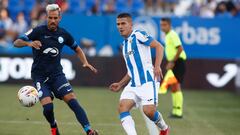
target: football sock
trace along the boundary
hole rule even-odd
[[[173,115],[182,116],[183,114],[183,95],[181,90],[179,90],[177,91],[172,93],[172,98],[173,108],[172,113]]]
[[[43,113],[46,119],[49,123],[52,129],[53,128],[57,127],[57,125],[55,121],[53,109],[53,103],[48,103],[50,104],[43,105]]]
[[[149,135],[159,135],[159,129],[153,121],[151,120],[144,114],[142,106],[140,109],[141,113],[142,114],[144,119],[149,132]]]
[[[169,127],[168,126],[165,122],[160,112],[156,111],[153,118],[151,119],[161,130],[165,130]]]
[[[81,107],[76,99],[71,99],[68,103],[68,105],[72,110],[74,112],[77,119],[84,129],[85,131],[86,132],[91,129],[91,126],[90,125],[86,114],[82,107]]]
[[[137,135],[135,127],[135,125],[134,121],[131,116],[129,112],[124,112],[120,113],[120,119],[123,127],[125,131],[128,135]]]

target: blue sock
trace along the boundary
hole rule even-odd
[[[157,110],[154,114],[154,116],[151,120],[154,122],[157,122],[159,120],[160,116],[159,112]]]
[[[128,112],[124,112],[120,113],[120,114],[119,118],[120,116],[120,120],[121,120],[126,117],[130,115],[130,113]]]
[[[69,106],[75,114],[75,115],[77,119],[84,129],[85,131],[86,132],[91,129],[91,126],[90,125],[86,114],[82,107],[81,107],[76,99],[71,99],[68,103]]]
[[[49,123],[51,127],[51,128],[55,128],[57,126],[55,121],[53,109],[53,103],[48,103],[50,104],[43,105],[43,113],[46,119]]]

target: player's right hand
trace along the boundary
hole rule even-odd
[[[114,92],[119,92],[121,88],[121,85],[118,83],[112,83],[109,87],[110,90]]]
[[[29,46],[34,48],[38,50],[39,50],[42,45],[40,41],[36,40],[32,42],[29,44]]]

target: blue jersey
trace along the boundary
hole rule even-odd
[[[49,76],[57,74],[62,73],[62,67],[60,63],[61,57],[61,52],[64,45],[68,45],[71,49],[75,50],[78,46],[76,42],[73,38],[65,29],[58,27],[56,31],[50,31],[47,27],[47,25],[44,25],[40,26],[30,30],[19,38],[25,41],[33,41],[37,40],[41,42],[42,46],[39,50],[32,48],[33,56],[33,60],[32,69],[31,74],[32,72],[32,77],[43,76]]]

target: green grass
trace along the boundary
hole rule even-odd
[[[171,127],[171,135],[237,135],[240,131],[240,96],[238,96],[233,93],[222,91],[194,91],[184,90],[184,119],[171,119],[167,118],[171,108],[171,97],[170,93],[166,95],[159,95],[159,104],[158,108],[162,113],[167,122]],[[31,108],[26,108],[19,105],[16,94],[21,85],[0,85],[0,135],[49,135],[49,126],[42,115],[42,109],[39,103],[35,106]],[[100,133],[100,135],[125,135],[118,118],[117,107],[120,94],[113,93],[104,88],[83,88],[75,87],[75,92],[81,104],[85,109],[92,124],[92,127],[96,128]],[[77,122],[74,115],[67,106],[66,104],[59,100],[54,100],[55,108],[55,114],[58,121],[60,130],[63,135],[77,135],[84,134],[80,126]],[[139,135],[148,135],[146,128],[139,110],[133,110],[132,115],[135,121],[137,130]]]

